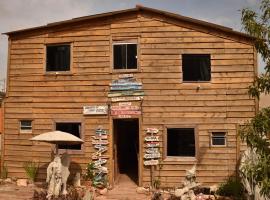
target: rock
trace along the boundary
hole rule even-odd
[[[17,186],[22,186],[26,187],[27,185],[27,179],[18,179],[16,183],[17,183]]]
[[[210,194],[215,193],[216,193],[216,192],[218,189],[218,185],[215,184],[215,185],[210,186]]]
[[[136,192],[139,194],[146,194],[150,191],[149,190],[143,187],[137,187]]]
[[[6,183],[12,183],[12,179],[11,178],[7,178],[3,181]]]
[[[108,189],[106,188],[99,190],[99,192],[101,195],[105,195],[108,191]]]
[[[175,195],[176,197],[180,197],[184,194],[190,190],[186,187],[185,187],[181,189],[176,189],[175,191]]]

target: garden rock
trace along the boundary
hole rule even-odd
[[[139,194],[147,194],[149,192],[148,189],[147,189],[143,187],[137,187],[136,192]]]
[[[108,191],[108,189],[106,188],[99,190],[99,192],[101,195],[105,195]]]
[[[16,183],[17,183],[17,186],[21,186],[25,187],[29,184],[27,184],[27,179],[18,179]]]
[[[3,181],[6,183],[12,183],[12,179],[11,178],[7,178]]]

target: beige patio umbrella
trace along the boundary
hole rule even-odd
[[[55,146],[56,150],[56,154],[58,154],[58,145],[67,145],[82,144],[84,141],[77,137],[69,133],[60,131],[54,131],[50,132],[47,132],[36,136],[30,139],[32,141],[46,142],[49,143],[57,145]]]

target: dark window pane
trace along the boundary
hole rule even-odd
[[[195,138],[194,129],[192,128],[170,128],[168,129],[167,130],[167,156],[190,156],[194,157],[195,155]]]
[[[124,44],[122,45],[113,45],[114,57],[114,69],[125,69],[126,67],[126,45]]]
[[[77,137],[81,138],[81,123],[56,123],[56,130],[57,130],[65,132],[72,134]],[[81,144],[78,144],[74,145],[59,145],[59,149],[66,149],[81,150]]]
[[[130,69],[136,69],[137,67],[137,44],[128,44],[127,47],[127,68]]]
[[[51,46],[47,46],[47,50],[46,67],[46,71],[69,71],[70,69],[70,45],[55,45]]]
[[[183,81],[210,81],[211,79],[211,68],[210,55],[208,54],[183,54],[182,57],[182,67],[183,77]]]
[[[212,133],[212,145],[218,145],[216,146],[220,145],[222,146],[226,145],[226,133],[224,132],[214,132],[216,133]]]
[[[32,121],[30,120],[21,120],[20,123],[20,129],[23,130],[31,130],[32,128]]]

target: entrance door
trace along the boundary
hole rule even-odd
[[[125,174],[132,180],[137,184],[138,184],[138,177],[139,149],[139,120],[137,119],[114,119],[113,121],[114,133],[114,149],[115,171],[115,180],[118,180],[120,174]]]

